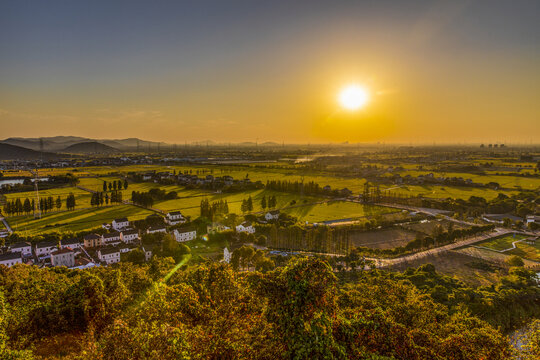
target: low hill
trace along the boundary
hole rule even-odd
[[[83,154],[86,153],[114,153],[119,152],[119,150],[110,146],[94,141],[88,142],[83,142],[71,145],[64,149],[62,152],[69,153]]]
[[[29,160],[36,159],[34,160],[43,159],[53,159],[58,157],[57,154],[45,152],[41,153],[37,151],[23,147],[4,143],[0,143],[0,160]]]
[[[117,149],[126,151],[139,149],[146,149],[150,147],[154,148],[158,146],[158,142],[147,141],[136,138],[118,139],[99,139],[71,136],[56,136],[52,137],[33,138],[11,137],[0,141],[2,143],[18,146],[38,151],[40,150],[42,145],[44,151],[55,152],[59,152],[63,151],[70,146],[85,142],[97,142],[111,147]],[[161,143],[162,146],[167,144]]]

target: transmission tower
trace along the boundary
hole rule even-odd
[[[38,170],[36,166],[35,173],[34,186],[35,190],[36,198],[35,204],[34,219],[38,218],[41,219],[40,201],[38,187]]]

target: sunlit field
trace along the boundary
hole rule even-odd
[[[66,205],[66,199],[69,194],[72,193],[74,194],[76,201],[76,209],[86,208],[90,207],[91,193],[80,189],[76,187],[61,187],[59,188],[55,188],[43,190],[39,190],[39,195],[41,199],[46,198],[52,196],[54,201],[56,201],[57,197],[60,196],[62,200],[62,206],[59,211],[67,210]],[[31,201],[36,198],[36,194],[33,190],[28,192],[21,192],[4,194],[7,200],[14,200],[20,198],[22,202],[27,198]],[[56,212],[56,206],[54,210]]]
[[[9,222],[11,227],[23,236],[38,235],[41,233],[60,232],[65,232],[70,231],[74,232],[86,230],[101,226],[102,223],[111,221],[116,218],[127,217],[131,220],[143,219],[154,212],[130,205],[119,205],[116,206],[60,212],[56,213],[44,214],[41,219],[34,220],[33,216],[24,216],[10,217]]]
[[[285,210],[286,213],[296,217],[301,221],[316,222],[345,219],[356,219],[385,214],[399,212],[399,210],[392,208],[362,204],[344,201],[334,201],[326,203],[294,207],[289,209]]]

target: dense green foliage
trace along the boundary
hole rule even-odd
[[[43,353],[46,343],[66,334],[76,335],[76,350],[64,355],[69,358],[128,359],[378,359],[507,359],[512,355],[507,339],[487,322],[493,322],[486,316],[519,299],[519,294],[526,290],[530,299],[539,294],[526,289],[532,284],[531,275],[523,270],[515,270],[496,287],[477,291],[501,294],[484,303],[473,290],[465,290],[457,281],[437,275],[430,266],[400,274],[375,271],[360,272],[346,282],[340,281],[326,262],[315,258],[292,259],[286,266],[267,272],[237,272],[226,264],[211,263],[186,267],[182,259],[177,266],[170,258],[156,259],[146,264],[121,263],[113,267],[88,269],[84,271],[61,268],[45,269],[21,265],[10,268],[0,267],[0,356],[16,358],[18,351],[31,349],[40,356],[52,356]],[[251,255],[242,253],[239,262]]]

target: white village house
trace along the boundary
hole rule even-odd
[[[60,248],[63,249],[69,248],[73,250],[79,249],[82,245],[78,239],[74,238],[70,239],[62,240],[60,242]]]
[[[274,220],[278,220],[279,218],[280,213],[279,210],[272,210],[274,211],[270,211],[265,214],[265,219],[268,221]]]
[[[51,254],[51,264],[54,266],[65,266],[69,268],[73,267],[75,264],[75,255],[74,251],[68,248],[64,248],[53,252]]]
[[[58,247],[56,246],[58,245],[56,241],[44,241],[37,243],[35,246],[35,254],[37,257],[41,257],[50,255],[52,252],[56,251]]]
[[[106,263],[107,264],[111,264],[120,262],[120,253],[119,249],[111,247],[112,248],[105,248],[98,250],[98,256],[99,260]]]
[[[187,229],[182,229],[174,230],[174,235],[177,242],[183,242],[193,240],[196,238],[197,234],[195,229],[191,228],[185,228]]]
[[[232,229],[231,228],[223,224],[216,222],[212,222],[211,224],[207,225],[207,233],[212,234],[228,230]]]
[[[16,252],[21,254],[23,257],[26,256],[31,256],[32,254],[32,248],[30,243],[26,242],[19,242],[9,246],[9,249],[14,253]]]
[[[241,224],[236,226],[236,231],[239,232],[244,232],[252,234],[255,233],[255,229],[251,223],[247,221],[242,223]]]
[[[129,220],[126,218],[121,218],[119,219],[114,219],[111,224],[113,228],[114,229],[118,231],[119,231],[127,227],[129,227]]]
[[[16,264],[22,264],[21,252],[11,252],[13,253],[0,254],[0,265],[4,265],[5,266],[10,267]]]
[[[526,225],[529,225],[531,223],[536,223],[540,224],[540,216],[534,215],[527,215],[526,218]]]
[[[123,244],[118,247],[120,253],[126,253],[131,251],[137,248],[137,247],[138,246],[134,245]]]
[[[155,227],[149,227],[151,228],[147,229],[147,233],[150,234],[160,232],[166,233],[166,227],[164,226],[159,226]]]
[[[231,253],[227,247],[225,247],[223,251],[223,261],[226,263],[230,263],[231,259]]]
[[[137,230],[125,230],[120,233],[121,240],[125,243],[129,244],[130,243],[137,242],[135,241],[139,240],[139,231]]]
[[[172,225],[176,225],[181,223],[185,223],[187,221],[186,220],[180,211],[173,211],[175,212],[170,212],[166,214],[165,221],[168,224],[172,226]]]
[[[112,245],[117,245],[121,243],[121,233],[117,231],[113,231],[115,232],[103,234],[102,237],[102,244],[103,246]]]

